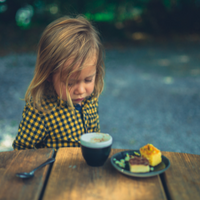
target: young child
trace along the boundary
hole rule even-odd
[[[80,136],[85,133],[90,132],[100,132],[98,109],[98,98],[103,89],[104,66],[102,48],[98,33],[88,20],[81,16],[74,18],[63,17],[49,24],[44,31],[40,40],[34,76],[25,95],[26,104],[23,111],[23,118],[19,126],[18,133],[13,143],[14,150],[20,149],[41,148],[53,148],[57,151],[59,147],[76,147],[80,146]]]

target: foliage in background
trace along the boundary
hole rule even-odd
[[[200,0],[72,0],[0,0],[0,24],[1,26],[9,24],[19,27],[22,29],[29,29],[34,26],[45,25],[49,23],[53,20],[61,16],[66,15],[84,14],[88,19],[92,20],[99,25],[99,28],[111,35],[117,31],[123,35],[128,37],[137,36],[137,32],[142,32],[157,35],[167,35],[179,33],[200,33]]]

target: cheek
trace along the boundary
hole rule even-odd
[[[66,86],[63,84],[61,84],[61,89],[62,95],[66,95]]]
[[[67,101],[66,89],[66,85],[65,84],[61,84],[61,88],[62,98],[63,100]]]
[[[65,84],[59,82],[55,82],[54,84],[54,88],[58,96],[61,96],[61,93],[63,97],[66,96],[66,88]]]
[[[70,88],[69,91],[70,96],[72,96],[74,92],[73,88]]]
[[[56,74],[55,74],[52,79],[53,81],[53,83],[54,89],[59,97],[61,97],[62,95],[63,100],[67,100],[66,93],[66,87],[65,83],[60,81],[59,78],[60,77]]]
[[[91,84],[88,88],[88,92],[91,93],[94,91],[95,82],[91,83]]]

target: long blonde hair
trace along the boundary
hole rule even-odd
[[[29,86],[25,95],[25,101],[29,103],[32,102],[34,106],[40,107],[40,104],[43,98],[48,94],[55,94],[51,80],[53,74],[59,70],[60,72],[60,78],[62,78],[64,70],[65,76],[67,73],[66,85],[67,87],[67,82],[70,75],[74,72],[73,68],[75,64],[80,63],[78,71],[81,71],[81,66],[91,53],[95,51],[97,55],[97,63],[96,70],[97,70],[95,82],[94,93],[95,98],[99,96],[103,90],[104,82],[103,80],[104,76],[104,72],[103,49],[102,45],[100,41],[99,34],[96,30],[88,20],[82,16],[77,16],[76,18],[64,17],[58,19],[49,24],[44,31],[40,39],[34,76]],[[66,91],[68,103],[72,108],[73,106],[68,90]],[[68,69],[63,69],[64,63],[70,60],[74,60],[67,68]]]

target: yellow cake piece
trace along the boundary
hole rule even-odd
[[[149,160],[149,165],[154,166],[155,166],[162,162],[161,153],[162,152],[151,144],[148,144],[140,148],[140,152],[141,156],[142,156]]]

